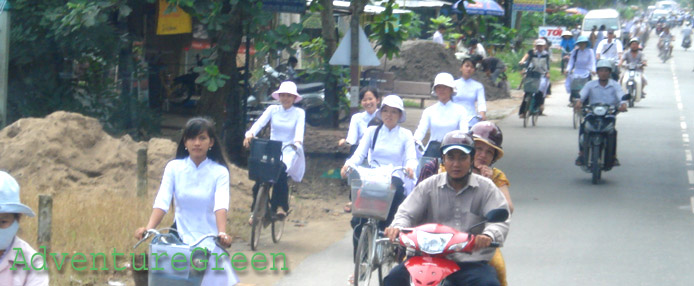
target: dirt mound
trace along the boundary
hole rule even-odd
[[[386,70],[394,73],[397,80],[432,82],[437,74],[441,72],[447,72],[452,74],[456,78],[460,76],[460,63],[455,57],[453,51],[445,49],[442,45],[433,42],[429,40],[413,40],[403,42],[400,53],[398,58],[395,58],[386,62]],[[383,66],[384,59],[380,60]]]
[[[136,142],[128,135],[118,138],[114,138],[105,132],[98,120],[80,114],[58,111],[44,118],[23,118],[0,130],[0,168],[9,172],[24,186],[29,185],[43,193],[49,193],[69,190],[82,191],[109,191],[119,193],[136,193],[136,173],[137,149],[147,148],[148,166],[148,190],[152,195],[158,188],[165,164],[175,156],[176,143],[167,139],[154,138],[147,142]],[[232,183],[237,184],[240,178],[247,178],[245,171],[232,166]]]

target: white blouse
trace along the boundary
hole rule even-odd
[[[375,116],[375,112],[371,114],[365,111],[358,113],[354,114],[351,118],[347,136],[345,141],[351,145],[356,145],[366,132],[369,123]]]
[[[457,90],[456,95],[452,97],[452,101],[463,106],[471,117],[481,112],[486,112],[486,104],[484,88],[482,84],[476,81],[471,78],[466,80],[460,78],[455,81]],[[478,106],[474,106],[476,102]]]
[[[414,134],[414,138],[420,142],[423,140],[427,132],[430,131],[430,135],[429,142],[434,141],[441,142],[446,133],[456,130],[461,130],[466,131],[469,129],[468,122],[471,116],[467,112],[465,108],[460,105],[450,101],[445,104],[440,101],[424,110],[418,126]]]
[[[153,208],[158,208],[168,212],[172,198],[175,204],[175,219],[179,234],[184,243],[189,244],[201,236],[208,234],[216,234],[220,232],[217,228],[214,212],[221,209],[228,210],[230,201],[229,170],[208,158],[196,166],[189,156],[184,159],[176,159],[171,161],[166,165],[160,187],[154,202]],[[202,242],[201,246],[213,249],[215,245],[213,240],[209,239]]]
[[[283,148],[283,155],[282,160],[287,167],[287,175],[297,182],[301,181],[305,172],[305,159],[302,145],[303,141],[305,126],[305,110],[293,106],[286,110],[280,105],[272,105],[267,108],[260,117],[245,134],[246,137],[255,136],[269,121],[271,125],[270,140],[282,141],[284,147],[295,142],[300,142],[295,150],[292,148]]]
[[[413,137],[410,130],[403,128],[398,125],[390,130],[383,124],[379,131],[374,148],[372,150],[373,138],[378,126],[374,126],[368,127],[367,131],[361,140],[353,156],[346,161],[347,165],[352,166],[357,166],[367,158],[370,166],[374,167],[390,165],[394,167],[408,167],[415,171],[418,164]]]

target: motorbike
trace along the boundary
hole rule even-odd
[[[659,52],[659,56],[664,64],[669,58],[671,54],[670,39],[666,38],[665,37],[662,41],[662,45],[660,48]]]
[[[307,123],[312,126],[319,126],[326,122],[325,118],[332,107],[328,106],[325,101],[325,87],[323,82],[314,82],[304,83],[300,78],[296,79],[290,79],[289,75],[274,68],[267,64],[263,65],[263,76],[252,86],[252,93],[248,98],[246,103],[247,107],[248,121],[253,122],[258,119],[267,106],[278,103],[277,101],[271,98],[271,93],[276,90],[283,81],[290,80],[294,80],[297,86],[298,93],[302,95],[303,99],[294,105],[305,110]],[[349,118],[349,94],[347,93],[338,97],[338,102],[339,118],[340,122],[344,121]]]
[[[682,41],[682,42],[681,46],[686,50],[691,47],[691,36],[685,36]]]
[[[507,221],[509,214],[507,209],[494,209],[486,214],[484,220],[468,229],[466,233],[444,225],[431,223],[422,225],[412,228],[403,228],[400,233],[397,242],[400,246],[405,248],[409,258],[404,264],[410,275],[410,284],[415,286],[424,285],[430,286],[445,285],[445,278],[461,269],[455,262],[447,258],[448,254],[459,253],[471,254],[475,243],[476,233],[480,233],[485,223],[495,223]],[[493,243],[489,247],[500,247],[498,243]]]
[[[583,143],[581,152],[584,164],[581,167],[583,171],[592,174],[592,184],[598,184],[601,178],[601,172],[611,170],[614,165],[615,154],[611,148],[607,148],[610,136],[615,131],[616,116],[618,112],[614,106],[602,103],[597,103],[583,107],[584,118],[582,123],[584,131],[578,140]],[[625,94],[621,100],[627,100],[631,97]]]
[[[633,107],[635,102],[639,102],[642,97],[642,83],[643,85],[641,74],[642,73],[639,69],[644,65],[641,63],[632,63],[627,66],[627,72],[623,78],[621,84],[623,89],[626,90],[630,97],[628,104],[629,107]]]

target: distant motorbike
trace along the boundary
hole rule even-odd
[[[583,107],[584,118],[582,123],[584,132],[579,139],[583,143],[581,151],[584,163],[581,167],[585,172],[592,173],[592,184],[598,184],[601,178],[601,172],[611,170],[614,165],[615,154],[608,146],[608,140],[613,132],[616,132],[615,128],[617,109],[613,106],[600,103],[598,104],[593,104]],[[624,95],[621,100],[628,100],[630,95]]]
[[[328,106],[325,101],[325,85],[321,82],[302,83],[300,80],[295,79],[298,93],[304,98],[294,105],[305,110],[306,116],[306,121],[309,125],[316,126],[323,125],[326,121],[326,117],[331,109],[336,108],[339,112],[338,120],[343,121],[349,118],[350,113],[349,109],[348,94],[341,95],[338,99],[338,107],[332,107]],[[262,113],[265,108],[269,105],[278,103],[271,97],[271,93],[276,90],[283,81],[289,80],[289,76],[285,73],[276,70],[267,64],[263,66],[263,76],[252,86],[252,94],[247,101],[247,112],[249,122],[254,122]]]
[[[476,234],[471,233],[481,233],[480,229],[487,223],[493,223],[502,222],[508,220],[509,212],[505,209],[495,209],[486,214],[484,220],[470,228],[466,233],[447,226],[433,223],[421,225],[414,228],[402,228],[398,240],[399,245],[406,248],[408,258],[404,264],[410,275],[410,285],[417,286],[429,286],[444,285],[446,278],[461,269],[454,261],[448,259],[448,255],[455,253],[471,253],[475,244]],[[492,243],[491,247],[499,247],[499,243]]]
[[[627,73],[622,79],[621,83],[624,90],[626,90],[630,97],[628,105],[629,107],[633,107],[635,102],[639,102],[642,97],[642,83],[643,85],[640,68],[644,65],[641,63],[632,63],[627,66]]]
[[[672,50],[670,42],[671,40],[666,38],[662,40],[662,44],[659,50],[659,56],[663,63],[664,63],[670,58]]]

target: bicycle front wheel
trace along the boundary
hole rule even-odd
[[[256,197],[256,201],[253,210],[253,218],[251,234],[251,248],[253,251],[257,250],[259,243],[261,231],[263,227],[268,204],[268,197],[269,189],[270,185],[264,182],[259,189]]]
[[[363,285],[368,286],[370,282],[372,272],[374,268],[373,261],[373,251],[372,247],[375,234],[375,228],[368,225],[364,225],[359,239],[356,253],[354,273],[354,286],[361,286]]]

